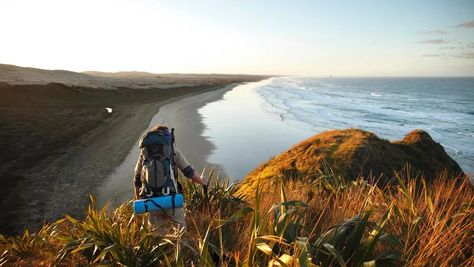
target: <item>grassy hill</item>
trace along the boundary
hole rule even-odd
[[[443,147],[432,139],[429,134],[421,130],[416,130],[409,133],[400,141],[392,142],[379,138],[373,133],[357,129],[348,129],[346,130],[336,130],[323,132],[305,140],[261,165],[249,174],[244,180],[241,187],[240,193],[250,195],[254,193],[258,180],[262,185],[278,176],[287,179],[299,178],[311,180],[325,173],[330,173],[336,176],[352,180],[362,177],[372,180],[376,180],[380,184],[386,184],[396,181],[394,172],[402,170],[405,166],[410,165],[410,172],[421,175],[428,180],[432,180],[446,172],[448,176],[456,177],[464,173],[456,162],[445,152]]]
[[[344,179],[328,169],[324,169],[307,180],[304,173],[294,173],[290,175],[266,176],[266,185],[257,179],[253,194],[243,197],[237,184],[231,184],[212,177],[208,191],[188,181],[183,181],[186,204],[188,229],[186,233],[170,231],[168,235],[157,235],[146,222],[147,215],[134,215],[129,202],[112,211],[94,208],[93,201],[84,220],[78,220],[68,216],[61,220],[44,226],[39,232],[0,238],[0,265],[36,266],[105,265],[146,266],[277,266],[473,266],[474,200],[474,188],[467,177],[454,177],[444,173],[427,180],[420,175],[412,177],[408,171],[396,177],[396,182],[388,186],[377,186],[369,183],[362,177],[355,179]],[[357,130],[348,130],[364,137],[373,135]]]

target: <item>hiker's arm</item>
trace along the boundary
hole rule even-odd
[[[140,155],[136,164],[134,171],[133,183],[134,185],[134,191],[135,199],[139,199],[139,191],[142,185],[141,178],[141,172],[143,161],[143,159],[141,155]]]
[[[204,179],[200,177],[195,174],[194,176],[188,178],[190,179],[196,183],[203,185],[207,185],[207,183]]]
[[[181,152],[177,150],[175,150],[175,162],[177,166],[186,177],[197,183],[204,185],[206,185],[206,181],[205,181],[200,177],[197,174],[193,168],[189,163]]]

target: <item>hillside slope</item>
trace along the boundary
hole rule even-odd
[[[394,172],[399,171],[408,163],[412,167],[412,171],[419,172],[429,180],[439,176],[443,171],[447,171],[449,176],[457,176],[463,173],[459,165],[447,154],[442,146],[431,138],[429,134],[421,130],[415,130],[406,135],[402,141],[391,142],[379,138],[373,133],[357,129],[327,131],[314,136],[296,145],[287,151],[277,156],[260,166],[249,174],[244,180],[241,188],[242,192],[246,190],[255,188],[259,180],[263,182],[274,177],[281,177],[289,179],[305,177],[311,179],[317,177],[331,169],[335,175],[350,179],[354,179],[358,177],[380,177],[380,183],[387,183],[393,178]]]

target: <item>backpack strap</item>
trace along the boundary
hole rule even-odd
[[[171,130],[171,152],[172,150],[171,158],[173,159],[171,159],[173,167],[173,171],[176,178],[177,177],[176,175],[177,173],[175,161],[175,152],[174,148],[175,144],[175,137],[174,133],[175,129],[173,127]]]
[[[178,179],[178,175],[177,168],[175,161],[175,150],[174,148],[175,144],[175,140],[176,140],[174,132],[175,130],[173,127],[171,130],[171,140],[172,160],[171,158],[172,166],[172,170],[174,178],[174,184],[176,192],[177,193],[181,193],[183,187],[182,186]],[[173,205],[174,203],[174,197],[173,199]]]
[[[143,179],[142,182],[142,188],[144,188],[144,193],[142,190],[140,193],[140,197],[145,198],[147,198],[153,195],[154,193],[152,189],[149,185],[145,179]]]
[[[172,195],[172,202],[173,214],[173,218],[175,215],[175,195]]]

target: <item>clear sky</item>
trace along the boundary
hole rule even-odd
[[[474,0],[408,0],[260,1],[221,1],[201,0],[197,1],[117,0],[0,0],[0,63],[49,69],[116,71],[135,71],[194,73],[241,73],[328,76],[474,76]]]

